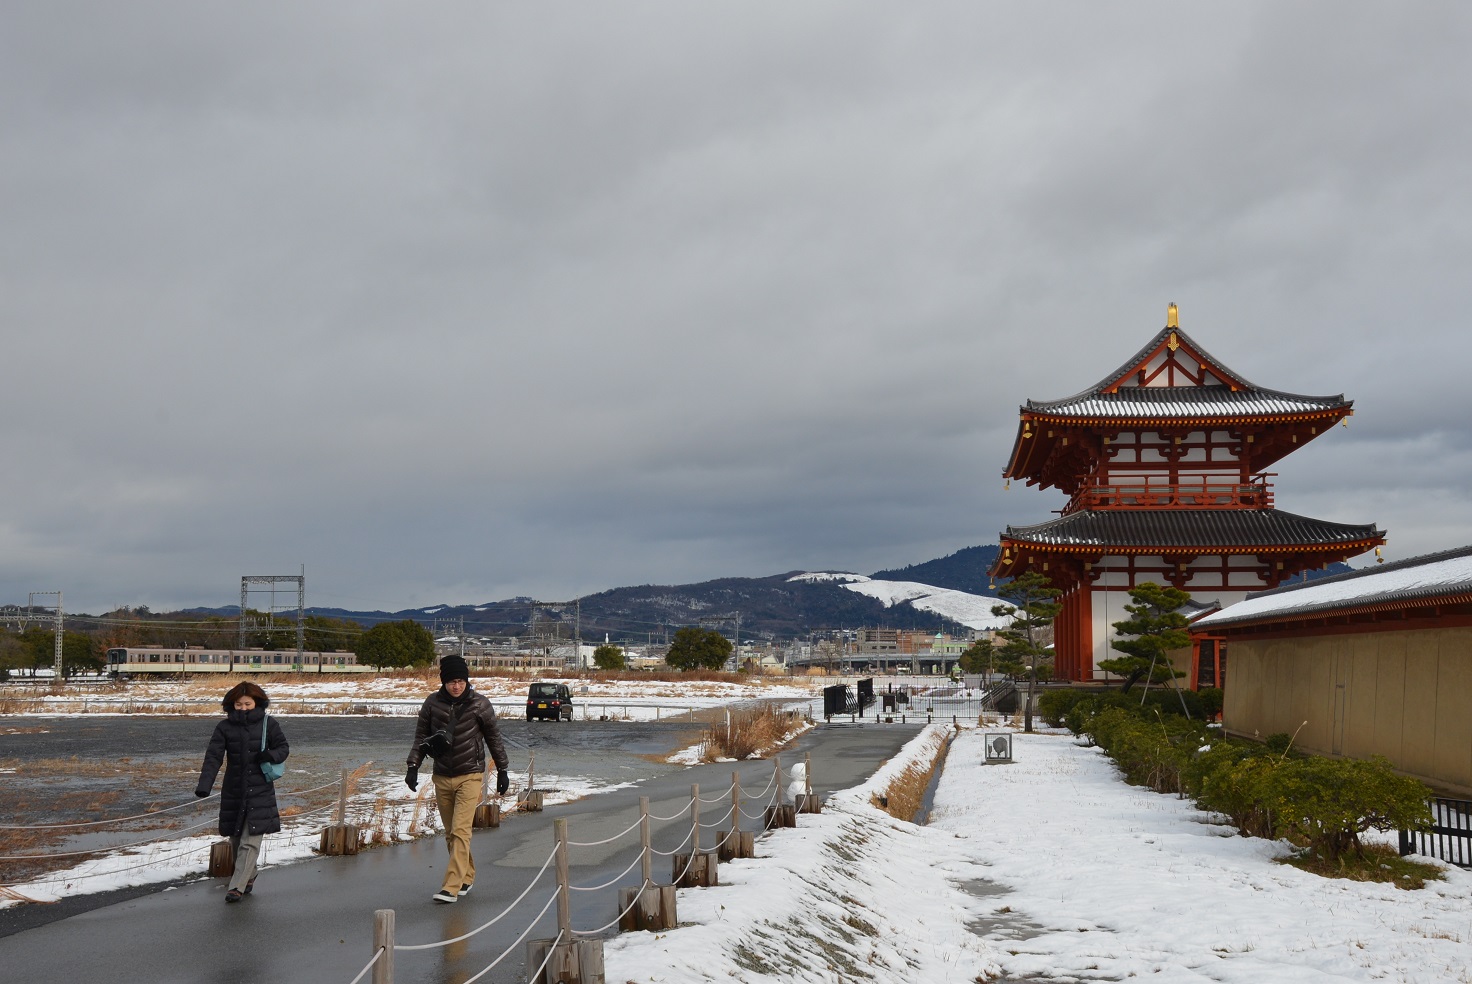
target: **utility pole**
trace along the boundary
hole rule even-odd
[[[62,591],[48,591],[30,592],[28,600],[28,615],[31,608],[35,607],[35,599],[39,596],[43,597],[54,595],[56,599],[54,622],[55,629],[54,652],[54,681],[58,686],[63,678],[63,612]]]

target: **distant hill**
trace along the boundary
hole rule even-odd
[[[888,606],[875,597],[844,588],[839,580],[792,580],[802,570],[758,578],[723,578],[692,584],[618,587],[582,597],[579,612],[569,604],[555,609],[537,606],[532,599],[520,598],[474,605],[435,605],[393,612],[308,608],[307,613],[371,624],[409,618],[436,629],[457,632],[462,622],[466,633],[475,636],[527,635],[533,617],[559,625],[559,633],[569,637],[575,629],[584,640],[642,641],[661,638],[680,627],[705,621],[730,633],[739,613],[742,638],[793,638],[837,628],[879,627],[933,631],[955,629],[955,621],[903,602]],[[985,567],[998,547],[969,547],[945,558],[873,575],[874,580],[915,581],[935,587],[989,595]],[[193,611],[235,616],[237,606]]]
[[[368,626],[386,621],[412,619],[439,631],[454,632],[461,626],[471,636],[527,636],[534,618],[543,624],[543,631],[570,638],[575,631],[585,640],[601,640],[605,634],[616,643],[661,639],[681,627],[704,622],[731,633],[739,614],[742,638],[790,639],[837,628],[879,627],[933,631],[955,629],[956,622],[903,601],[887,607],[879,598],[843,587],[842,579],[793,579],[801,570],[759,578],[724,578],[684,585],[642,585],[609,589],[582,598],[579,612],[570,604],[551,609],[525,597],[474,605],[435,605],[393,612],[308,608],[308,614],[350,620]],[[987,572],[1000,551],[997,545],[966,547],[946,557],[868,575],[872,581],[911,582],[984,596],[996,595]],[[1310,578],[1351,570],[1347,564],[1335,564],[1325,571],[1309,572]],[[192,611],[234,616],[237,606]]]
[[[910,581],[977,594],[995,594],[995,589],[990,587],[989,569],[999,554],[999,545],[967,547],[943,558],[897,569],[880,571],[869,576],[876,580]]]

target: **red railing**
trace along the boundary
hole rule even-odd
[[[1064,511],[1145,508],[1180,508],[1219,509],[1270,508],[1273,503],[1272,489],[1265,474],[1257,476],[1247,483],[1227,482],[1202,476],[1199,480],[1171,482],[1164,478],[1117,484],[1086,485],[1073,496]]]

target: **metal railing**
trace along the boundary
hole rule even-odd
[[[1416,854],[1435,858],[1462,868],[1472,868],[1472,801],[1437,797],[1428,801],[1433,819],[1432,827],[1422,831],[1399,830],[1399,852],[1401,856]]]

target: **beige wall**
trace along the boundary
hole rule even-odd
[[[1247,737],[1297,732],[1295,747],[1312,753],[1360,758],[1382,754],[1401,770],[1457,795],[1472,795],[1472,628],[1445,628],[1268,640],[1229,638],[1223,718],[1226,731]]]

